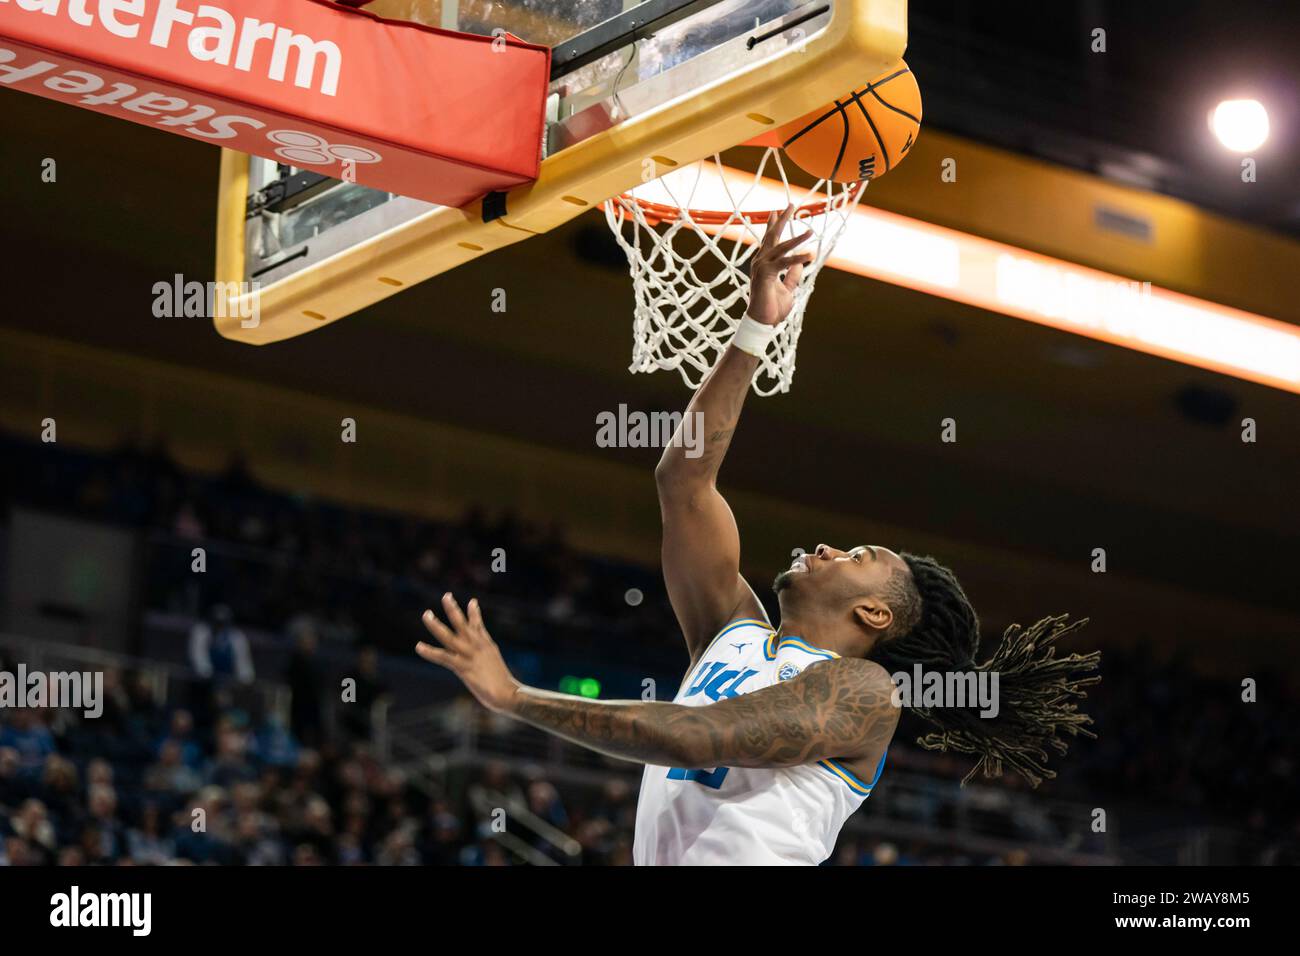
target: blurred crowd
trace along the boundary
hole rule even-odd
[[[149,542],[145,605],[199,616],[216,603],[225,604],[243,627],[277,631],[308,624],[325,642],[366,643],[405,653],[422,634],[419,613],[445,591],[478,597],[509,623],[514,646],[574,654],[598,651],[606,665],[635,665],[637,672],[681,666],[674,619],[657,570],[576,553],[557,526],[541,527],[505,511],[491,518],[474,508],[456,521],[439,522],[404,514],[347,508],[329,501],[274,492],[259,485],[237,456],[219,476],[201,476],[182,471],[161,446],[146,450],[130,444],[105,457],[0,437],[0,452],[11,465],[0,474],[2,500],[144,531]],[[207,549],[205,574],[192,574],[190,551],[198,543]]]
[[[413,781],[377,758],[368,709],[385,692],[378,665],[388,651],[405,655],[418,634],[418,612],[444,590],[476,594],[511,619],[512,644],[532,645],[577,674],[628,665],[673,679],[682,666],[678,636],[655,566],[630,566],[575,552],[559,529],[472,511],[456,523],[359,510],[261,488],[237,459],[218,477],[186,474],[160,449],[125,448],[110,456],[85,455],[3,438],[3,505],[20,504],[136,529],[150,540],[143,607],[194,618],[185,655],[194,681],[159,700],[143,674],[110,672],[110,705],[97,722],[22,710],[0,711],[0,863],[420,863],[505,864],[521,856],[506,852],[482,806],[518,806],[577,841],[576,854],[522,832],[523,851],[565,862],[628,863],[637,777],[612,773],[602,785],[555,784],[542,762],[523,771],[495,763],[449,769],[441,778]],[[1058,799],[1142,808],[1156,825],[1228,827],[1253,836],[1261,848],[1254,862],[1293,862],[1300,839],[1300,792],[1292,740],[1300,702],[1282,681],[1261,674],[1259,702],[1243,705],[1233,683],[1210,679],[1177,657],[1158,657],[1137,640],[1131,648],[1105,654],[1102,683],[1088,703],[1100,739],[1079,741],[1045,790]],[[846,836],[831,862],[850,865],[929,863],[1013,864],[1032,861],[1025,853],[969,854],[938,844]],[[337,723],[323,720],[322,700],[338,683],[315,658],[318,639],[354,652],[359,700]],[[949,781],[965,773],[965,761],[909,746],[924,727],[908,716],[891,751],[891,765]],[[283,643],[288,666],[273,675],[255,674],[244,631],[255,631]],[[238,689],[266,676],[293,690],[286,721]],[[209,551],[209,573],[196,577],[168,554],[186,555],[197,542]],[[500,553],[510,573],[493,573]],[[995,786],[1024,789],[1009,776]]]
[[[492,760],[428,775],[419,782],[378,759],[362,726],[349,724],[314,748],[303,746],[289,727],[225,700],[205,726],[190,708],[160,703],[146,675],[108,670],[103,716],[86,721],[69,712],[13,710],[0,723],[0,865],[426,865],[505,866],[541,858],[557,864],[630,865],[637,776],[615,772],[599,783],[555,785],[540,764],[513,769],[504,761]],[[1029,851],[971,853],[948,847],[942,839],[896,841],[850,836],[842,840],[830,865],[1013,865],[1032,861]],[[466,722],[488,724],[495,720],[466,700],[447,709],[448,730]],[[525,813],[572,842],[544,836],[533,824],[518,826]],[[213,687],[197,679],[187,691],[206,696]],[[523,853],[506,850],[501,832],[523,847]],[[0,657],[0,670],[13,664]]]
[[[411,865],[426,864],[505,865],[512,861],[497,842],[494,826],[510,831],[513,807],[522,806],[572,836],[582,848],[573,858],[545,842],[535,850],[560,862],[628,863],[636,797],[626,780],[617,777],[590,793],[561,794],[538,773],[519,778],[495,762],[416,787],[402,773],[376,759],[368,741],[346,732],[314,749],[302,746],[286,726],[236,706],[216,709],[205,728],[186,707],[160,705],[142,675],[106,673],[107,706],[101,718],[87,721],[65,713],[20,709],[6,712],[0,726],[0,865],[222,864],[227,865]],[[488,805],[505,809],[499,820],[473,808]]]

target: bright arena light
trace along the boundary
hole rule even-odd
[[[1251,99],[1224,100],[1210,114],[1210,127],[1224,146],[1233,151],[1243,153],[1255,150],[1267,140],[1269,133],[1269,120],[1267,111],[1259,101]]]

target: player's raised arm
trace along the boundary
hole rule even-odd
[[[762,606],[740,574],[740,541],[734,516],[716,486],[716,478],[735,429],[764,345],[775,327],[788,316],[803,266],[811,260],[811,253],[795,251],[807,234],[780,243],[777,239],[793,217],[793,206],[778,217],[773,216],[751,261],[751,297],[746,318],[736,336],[689,403],[676,439],[666,448],[655,471],[663,525],[662,563],[668,593],[693,660],[722,626],[739,617],[765,617]],[[701,420],[702,449],[696,458],[680,433],[698,415]]]
[[[512,677],[484,625],[477,601],[471,601],[466,615],[449,593],[442,601],[448,624],[426,611],[424,623],[439,645],[421,643],[416,651],[427,660],[452,670],[484,706],[610,756],[663,766],[781,768],[835,758],[880,760],[894,731],[900,711],[893,699],[894,684],[880,665],[860,658],[842,658],[812,665],[790,680],[710,705],[693,707],[663,702],[601,701],[553,693],[522,685]]]

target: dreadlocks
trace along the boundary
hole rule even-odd
[[[980,639],[979,623],[974,610],[952,572],[931,558],[902,553],[912,576],[896,575],[888,598],[895,613],[894,632],[878,643],[870,656],[892,674],[921,665],[923,670],[996,672],[999,676],[1000,710],[997,718],[983,719],[975,709],[910,707],[916,714],[939,729],[917,740],[924,749],[975,755],[979,761],[962,782],[963,786],[982,769],[984,776],[1000,776],[1004,763],[1022,774],[1033,787],[1057,774],[1045,766],[1048,747],[1063,755],[1069,748],[1058,732],[1095,737],[1087,728],[1092,719],[1079,711],[1077,701],[1087,696],[1083,688],[1100,682],[1100,676],[1083,676],[1099,667],[1100,652],[1056,658],[1055,642],[1086,625],[1087,618],[1067,623],[1068,614],[1043,618],[1026,630],[1015,624],[1008,627],[991,658],[980,664],[975,661]]]

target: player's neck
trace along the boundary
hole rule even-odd
[[[798,638],[816,647],[834,652],[842,657],[865,657],[875,640],[864,634],[861,628],[850,621],[845,621],[842,615],[826,615],[800,609],[791,611],[783,610],[783,616],[777,632],[781,639]]]

